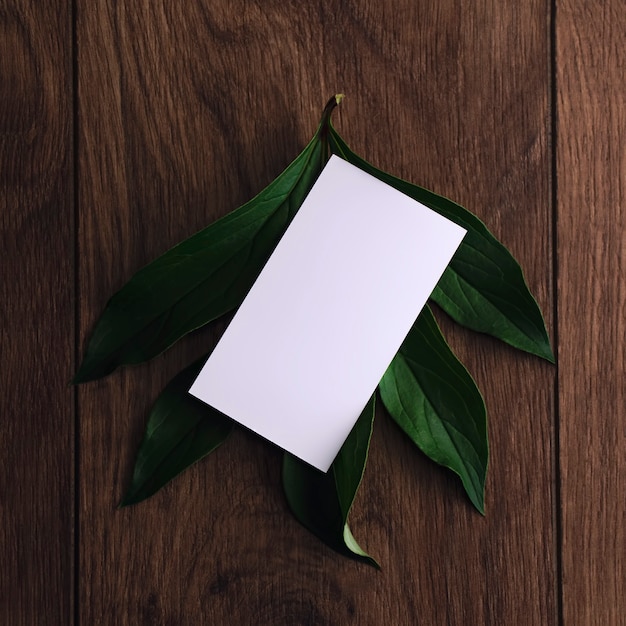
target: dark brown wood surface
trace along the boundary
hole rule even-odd
[[[68,624],[73,613],[74,552],[73,548],[74,472],[74,439],[73,390],[67,385],[73,374],[75,345],[74,326],[74,251],[72,69],[71,13],[63,2],[53,0],[43,3],[0,3],[0,360],[2,373],[0,403],[0,624],[29,626],[35,623]]]
[[[624,381],[624,99],[622,51],[626,21],[621,3],[530,2],[326,2],[110,2],[38,3],[23,1],[0,7],[0,189],[2,237],[2,428],[0,624],[144,625],[299,624],[322,625],[623,624],[625,482]],[[488,406],[491,453],[485,519],[471,509],[457,480],[413,449],[381,410],[377,418],[367,470],[351,519],[353,534],[382,565],[381,573],[336,555],[300,526],[289,513],[280,484],[280,452],[245,432],[237,432],[224,446],[143,504],[118,511],[150,405],[173,374],[214,345],[222,326],[194,334],[149,364],[125,369],[75,390],[65,386],[92,326],[109,298],[136,270],[181,239],[250,198],[289,164],[313,133],[326,98],[339,91],[348,94],[335,116],[336,126],[354,149],[382,168],[453,198],[478,214],[518,258],[544,312],[560,358],[559,368],[460,329],[440,314],[445,335],[478,382]]]
[[[625,3],[612,1],[596,7],[571,0],[560,3],[557,30],[559,136],[558,145],[558,284],[560,373],[559,377],[561,494],[564,624],[626,624],[626,392],[626,100],[626,66],[622,52],[626,47]]]

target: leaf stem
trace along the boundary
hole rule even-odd
[[[330,156],[330,151],[328,139],[329,131],[331,127],[331,116],[333,111],[341,102],[345,96],[344,94],[334,94],[328,101],[323,110],[317,133],[322,145],[322,157],[324,165],[327,162]]]
[[[341,103],[345,96],[344,94],[336,94],[331,97],[325,106],[322,114],[320,126],[323,129],[327,129],[330,121],[330,117],[335,107]]]

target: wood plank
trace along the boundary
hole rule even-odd
[[[78,1],[80,145],[81,334],[84,339],[108,298],[137,269],[183,237],[245,201],[266,184],[305,146],[328,95],[341,91],[349,94],[337,116],[337,126],[355,149],[380,166],[454,198],[477,212],[517,255],[551,323],[550,100],[549,3],[441,2],[426,6],[406,0],[383,3],[342,2],[317,4],[200,2],[185,6],[120,1],[113,6]],[[114,511],[127,483],[149,405],[173,373],[214,344],[216,332],[201,332],[145,366],[124,370],[81,389],[80,620],[87,624],[345,624],[556,624],[553,368],[486,338],[472,336],[444,323],[448,336],[482,387],[489,408],[492,450],[486,520],[472,510],[456,480],[421,457],[381,412],[377,421],[368,470],[351,522],[356,538],[382,563],[382,574],[331,553],[290,517],[280,486],[280,452],[243,432],[146,503],[121,511]]]
[[[0,623],[15,626],[39,623],[64,624],[72,623],[73,563],[73,391],[67,386],[73,371],[74,338],[72,86],[71,67],[71,13],[67,3],[56,1],[37,3],[19,1],[0,5],[0,297],[0,358],[2,365],[0,453]]]
[[[557,2],[558,118],[558,298],[560,410],[563,602],[565,624],[622,624],[626,607],[626,434],[623,423],[626,407],[625,380],[626,368],[626,175],[626,120],[623,51],[626,47],[626,16],[623,2],[612,0],[596,6],[567,0]]]

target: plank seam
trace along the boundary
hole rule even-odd
[[[77,371],[80,355],[80,295],[79,264],[80,258],[79,235],[79,141],[78,124],[79,120],[78,101],[78,53],[77,30],[77,0],[72,0],[71,4],[72,106],[72,131],[73,184],[72,188],[74,221],[73,225],[74,249],[74,354],[73,372]],[[79,574],[80,562],[80,433],[79,396],[78,386],[74,384],[73,393],[74,462],[73,473],[74,498],[73,533],[73,569],[72,573],[73,615],[74,626],[78,626],[80,619],[80,578]]]
[[[551,192],[552,214],[552,266],[553,340],[556,371],[554,389],[554,446],[552,463],[554,468],[554,497],[553,501],[555,537],[555,572],[557,621],[560,626],[564,626],[563,597],[563,538],[562,515],[562,489],[560,433],[559,369],[558,287],[559,267],[557,255],[558,249],[558,157],[557,153],[558,137],[558,96],[557,73],[558,66],[557,53],[557,0],[551,0],[550,7],[550,67],[551,95],[550,112],[551,128]]]

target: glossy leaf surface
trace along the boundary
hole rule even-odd
[[[329,145],[332,152],[468,230],[467,234],[431,296],[454,320],[471,329],[491,335],[515,347],[554,362],[554,358],[541,312],[525,281],[521,268],[509,251],[497,240],[477,217],[459,205],[430,191],[381,171],[351,151],[339,134],[331,126],[329,134]]]
[[[378,567],[376,561],[362,550],[352,535],[347,522],[349,513],[363,475],[367,458],[374,417],[375,400],[373,396],[369,401],[327,473],[322,472],[289,454],[285,454],[283,466],[283,484],[289,505],[297,519],[335,551]]]
[[[143,440],[139,449],[134,469],[131,485],[120,506],[135,504],[151,496],[172,479],[184,470],[216,449],[227,437],[233,428],[233,422],[222,414],[187,393],[189,388],[206,360],[206,357],[190,366],[177,375],[166,387],[157,400],[151,411]]]
[[[480,512],[484,513],[484,490],[488,459],[486,412],[482,397],[473,379],[449,348],[428,306],[426,305],[379,384],[381,398],[387,410],[400,427],[423,452],[433,460],[449,468],[459,475],[470,499]]]

